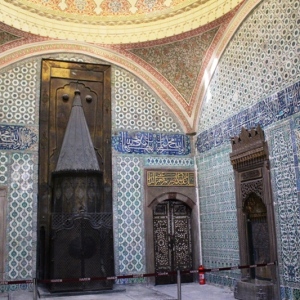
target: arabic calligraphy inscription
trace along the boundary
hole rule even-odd
[[[147,174],[147,185],[150,186],[195,186],[194,176],[194,172],[170,172],[152,171],[148,171]]]
[[[190,140],[186,135],[182,134],[158,134],[143,132],[130,133],[126,132],[119,132],[118,136],[114,136],[112,141],[114,149],[120,152],[125,153],[153,154],[170,155],[186,155],[190,154]]]
[[[33,144],[37,143],[37,135],[29,129],[23,126],[13,125],[0,125],[0,149],[3,150],[24,150],[30,148]]]

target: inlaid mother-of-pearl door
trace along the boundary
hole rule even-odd
[[[178,270],[192,270],[192,246],[191,223],[191,209],[183,202],[176,200],[167,200],[155,205],[153,212],[153,226],[154,244],[155,266],[155,272],[161,273],[166,272],[175,272]],[[156,284],[165,284],[176,283],[176,272],[174,276],[160,276],[156,277]],[[192,282],[193,279],[191,275],[185,274],[182,277],[182,282]]]

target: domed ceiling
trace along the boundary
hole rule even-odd
[[[90,55],[120,66],[136,75],[148,85],[176,115],[187,132],[193,132],[197,126],[197,120],[210,79],[218,63],[219,58],[235,31],[246,16],[262,0],[0,0],[0,68],[20,59],[37,54],[56,52],[75,52]]]
[[[192,30],[213,21],[229,12],[239,4],[242,0],[126,0],[1,0],[0,21],[15,28],[45,37],[108,44],[132,43],[150,41],[172,36]]]

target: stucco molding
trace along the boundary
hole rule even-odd
[[[111,44],[132,43],[159,39],[189,31],[204,25],[224,15],[231,10],[241,2],[240,0],[223,0],[219,1],[209,0],[199,0],[186,2],[186,1],[181,2],[176,6],[166,9],[164,13],[154,13],[149,15],[117,16],[82,16],[73,14],[71,19],[68,14],[58,11],[49,11],[40,5],[32,5],[24,4],[24,1],[12,0],[1,1],[0,21],[19,29],[42,36],[58,39],[77,40],[88,42]]]

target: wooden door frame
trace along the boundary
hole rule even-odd
[[[239,242],[240,265],[246,265],[251,264],[249,250],[249,240],[247,230],[247,216],[244,212],[244,208],[245,202],[251,193],[255,193],[262,201],[266,207],[266,217],[267,221],[270,246],[270,262],[277,262],[277,249],[274,205],[272,195],[270,169],[268,144],[265,138],[264,132],[258,124],[255,128],[247,129],[243,127],[239,135],[231,138],[232,150],[230,154],[230,158],[234,172],[237,216],[237,222]],[[244,297],[242,288],[245,288],[245,283],[249,282],[255,286],[250,280],[250,269],[243,269],[241,272],[241,280],[237,282],[237,297]],[[273,298],[278,300],[279,280],[276,269],[276,265],[269,266],[271,274],[271,283],[273,286]]]

